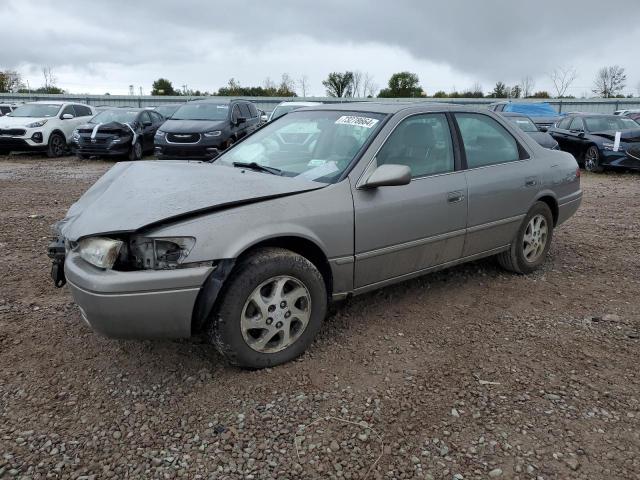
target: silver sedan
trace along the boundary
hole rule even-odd
[[[158,161],[118,163],[84,194],[56,226],[58,238],[48,252],[53,261],[52,275],[58,287],[67,283],[85,321],[97,332],[118,338],[185,337],[203,333],[233,364],[256,368],[278,365],[303,353],[321,327],[329,301],[342,299],[465,262],[494,255],[505,269],[526,275],[544,263],[555,229],[577,211],[582,197],[579,168],[571,154],[545,149],[509,122],[486,110],[424,103],[368,103],[315,106],[292,112],[258,130],[212,162]]]

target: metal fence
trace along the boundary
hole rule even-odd
[[[48,94],[28,94],[0,93],[0,103],[8,103],[38,101],[71,101],[84,103],[94,106],[113,106],[150,107],[163,104],[178,103],[205,98],[212,98],[227,99],[232,97],[210,97],[106,95]],[[233,97],[249,100],[255,103],[257,107],[266,111],[271,111],[280,101],[315,101],[327,103],[362,102],[377,101],[375,102],[423,101],[460,104],[481,107],[504,99],[478,98],[403,98],[385,99],[317,97],[302,98],[298,97]],[[640,97],[629,99],[550,99],[546,100],[534,99],[518,99],[513,101],[521,103],[534,103],[545,101],[554,106],[560,113],[577,112],[610,113],[620,109],[640,109]]]

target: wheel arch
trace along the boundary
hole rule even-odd
[[[217,267],[205,281],[198,295],[193,309],[191,330],[193,334],[202,333],[206,327],[208,318],[222,297],[225,282],[238,263],[255,252],[263,248],[276,247],[287,249],[304,257],[308,260],[319,270],[325,283],[328,297],[330,298],[333,290],[333,276],[327,255],[321,247],[311,239],[296,235],[286,235],[262,239],[245,247],[234,259],[226,259],[219,262]]]
[[[550,192],[542,192],[540,196],[535,200],[538,202],[542,202],[546,204],[550,209],[552,213],[554,227],[556,226],[559,218],[559,206],[556,197]]]
[[[68,142],[67,138],[63,131],[58,128],[56,128],[50,131],[46,141],[47,145],[51,137],[55,134],[61,135],[67,144]],[[44,140],[43,138],[43,142],[44,144]]]

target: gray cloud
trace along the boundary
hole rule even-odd
[[[28,65],[70,66],[81,71],[103,64],[142,70],[141,65],[189,66],[189,78],[196,78],[198,60],[203,62],[203,78],[214,66],[207,62],[216,61],[226,70],[222,78],[239,75],[234,70],[235,58],[253,56],[260,66],[259,54],[275,42],[280,46],[279,55],[298,57],[300,44],[295,41],[284,47],[281,39],[305,37],[309,53],[325,72],[333,70],[332,59],[322,53],[324,48],[355,54],[364,46],[399,50],[417,65],[446,65],[451,71],[449,82],[475,78],[488,83],[501,79],[512,83],[527,74],[540,78],[556,65],[575,65],[581,76],[579,83],[587,89],[594,70],[603,64],[618,63],[628,68],[630,80],[640,78],[640,68],[635,60],[635,50],[640,43],[640,26],[634,20],[640,18],[640,1],[622,0],[605,5],[595,0],[516,2],[509,0],[470,1],[466,0],[421,1],[397,0],[384,4],[363,0],[327,0],[321,1],[280,0],[262,1],[240,0],[232,2],[156,0],[152,3],[123,0],[88,2],[79,0],[30,2],[26,0],[5,0],[0,6],[0,17],[10,19],[0,32],[1,67]],[[383,72],[385,65],[362,64],[354,55],[354,68]],[[249,83],[260,83],[266,75],[256,71]],[[291,64],[290,72],[298,70],[300,65]],[[629,25],[623,27],[624,19],[630,19]]]

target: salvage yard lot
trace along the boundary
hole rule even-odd
[[[0,238],[2,274],[0,294],[0,474],[28,478],[176,478],[455,478],[640,479],[640,472],[640,174],[583,175],[584,201],[579,213],[557,231],[546,265],[532,276],[509,275],[487,259],[371,293],[336,306],[312,348],[296,362],[252,373],[227,366],[213,348],[199,341],[163,342],[116,341],[98,337],[84,324],[67,290],[53,288],[46,251],[51,225],[112,163],[13,155],[0,158]]]

